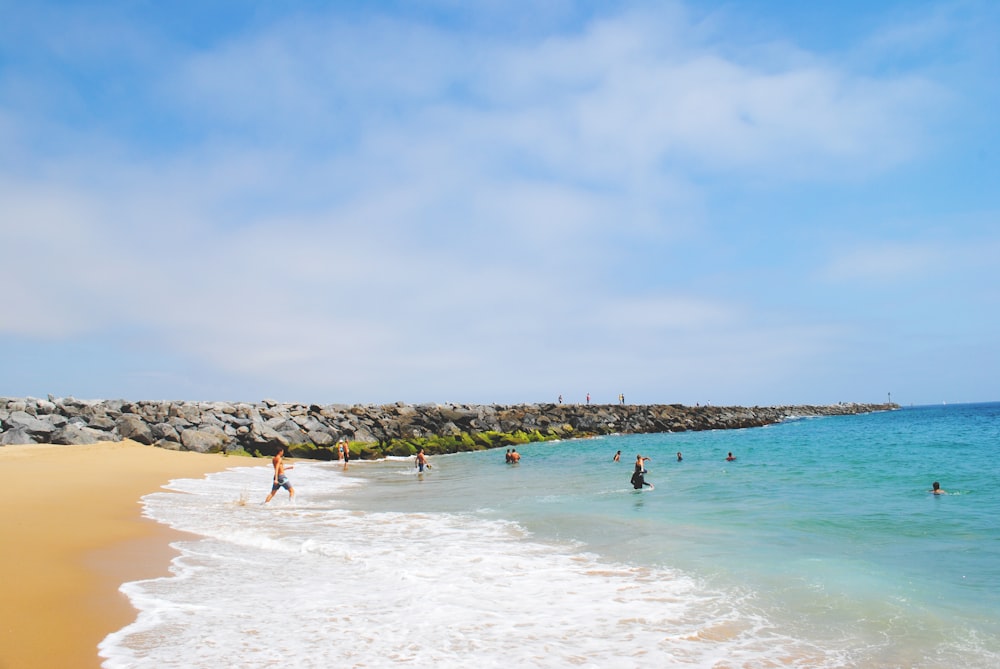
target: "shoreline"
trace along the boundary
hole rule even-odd
[[[106,636],[132,622],[138,613],[119,588],[125,582],[168,575],[171,562],[177,554],[170,544],[189,536],[142,516],[140,499],[178,478],[197,478],[215,472],[262,462],[153,447],[126,441],[67,446],[44,444],[0,447],[0,464],[7,480],[0,490],[0,531],[6,547],[0,553],[0,569],[5,575],[4,604],[0,609],[0,669],[26,669],[58,666],[99,668],[98,644]]]

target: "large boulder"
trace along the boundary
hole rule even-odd
[[[14,430],[21,429],[30,434],[40,443],[47,441],[53,432],[57,429],[47,420],[41,419],[31,415],[24,411],[12,411],[4,422],[8,430]]]
[[[116,426],[119,434],[122,439],[129,439],[145,445],[151,445],[157,440],[150,427],[144,420],[133,414],[124,414],[117,422]]]
[[[115,440],[113,434],[93,429],[71,422],[54,432],[49,439],[50,443],[62,445],[79,445],[96,443],[100,441],[104,441]]]
[[[38,443],[27,430],[22,427],[19,427],[0,433],[0,445],[9,445],[32,444]]]
[[[156,423],[150,426],[150,431],[155,440],[160,441],[168,441],[179,445],[181,440],[178,430],[172,425],[168,423]]]
[[[181,442],[186,450],[204,453],[211,453],[223,451],[229,439],[223,430],[215,426],[210,425],[200,429],[185,429],[180,432]]]

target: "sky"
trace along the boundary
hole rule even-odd
[[[0,397],[345,403],[459,403],[596,402],[758,405],[893,401],[904,405],[1000,400],[1000,5],[987,0],[806,3],[780,0],[599,1],[194,2],[0,2]]]

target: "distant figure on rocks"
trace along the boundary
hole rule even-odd
[[[726,461],[735,461],[736,459],[732,452],[729,452],[726,458]]]
[[[563,396],[560,394],[558,397],[558,403],[561,405],[563,402]]]
[[[285,473],[285,469],[292,469],[295,465],[289,465],[285,466],[283,459],[285,450],[283,446],[279,446],[277,454],[272,459],[272,464],[274,471],[273,483],[271,491],[264,503],[269,503],[278,490],[283,487],[287,489],[289,493],[289,500],[294,501],[295,491]]]
[[[936,481],[932,483],[932,488],[929,492],[933,494],[938,495],[947,494],[946,491],[940,488],[940,483]]]
[[[591,397],[589,391],[586,395],[586,404],[589,405],[590,403]]]
[[[619,401],[620,405],[624,405],[625,404],[624,397],[623,393],[620,393],[619,396]]]

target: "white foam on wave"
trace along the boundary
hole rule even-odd
[[[105,639],[99,648],[108,669],[153,667],[280,666],[311,667],[349,666],[522,667],[632,667],[651,662],[655,666],[852,666],[848,652],[788,637],[753,607],[751,594],[714,591],[679,571],[609,563],[570,545],[535,542],[518,524],[461,514],[371,513],[338,508],[337,499],[359,482],[342,473],[307,464],[294,470],[294,483],[304,491],[294,505],[279,497],[265,507],[257,500],[269,491],[270,468],[242,468],[210,476],[205,481],[172,481],[172,493],[156,493],[144,499],[147,516],[206,538],[180,542],[170,577],[125,584],[122,588],[140,612],[135,622]]]

